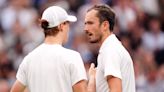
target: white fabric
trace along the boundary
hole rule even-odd
[[[42,44],[33,51],[28,55],[25,58],[21,64],[18,70],[17,75],[17,80],[21,82],[23,84],[28,87],[30,92],[73,92],[72,90],[72,86],[81,80],[85,80],[87,79],[85,70],[84,65],[81,58],[80,54],[78,52],[74,51],[64,48],[60,45],[54,45]]]
[[[100,49],[98,59],[98,64],[96,76],[96,88],[97,92],[110,92],[110,90],[107,83],[107,78],[105,78],[109,75],[119,78],[122,80],[122,92],[135,92],[135,81],[134,74],[133,63],[129,54],[119,41],[114,34],[112,34],[104,41]]]
[[[58,6],[52,6],[48,8],[43,12],[42,19],[43,19],[49,22],[49,26],[47,27],[51,28],[57,26],[63,22],[67,21],[74,22],[78,19],[74,16],[66,14],[68,13],[64,10],[64,9]]]

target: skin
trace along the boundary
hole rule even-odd
[[[68,39],[69,25],[69,21],[68,23],[67,21],[63,23],[58,26],[59,30],[59,33],[55,36],[47,36],[45,39],[44,43],[51,44],[56,44],[54,43],[58,44],[62,44],[61,45],[66,43]]]
[[[12,87],[11,92],[24,92],[24,91],[26,87],[27,86],[25,86],[20,82],[17,80],[16,81]]]
[[[112,33],[109,28],[110,26],[109,22],[107,21],[105,21],[101,23],[99,22],[99,18],[96,16],[97,12],[96,10],[92,10],[88,12],[87,11],[85,18],[85,26],[84,31],[85,31],[89,42],[92,43],[97,43],[100,47],[104,41],[108,36],[112,34]],[[110,89],[110,92],[122,92],[122,86],[121,79],[118,78],[113,76],[107,76],[107,82]]]
[[[92,63],[89,69],[89,80],[87,85],[87,82],[84,80],[83,80],[79,82],[73,86],[73,92],[96,92],[96,84],[95,86],[96,82],[95,84],[95,78],[96,72],[95,65]]]
[[[68,26],[70,26],[70,22],[68,21],[67,21],[63,23],[64,24],[60,26],[62,26],[61,29],[66,32],[62,32],[65,33],[63,35],[64,39],[63,40],[63,44],[65,44],[68,40],[69,34],[68,36],[70,27]]]
[[[99,19],[96,15],[97,11],[96,10],[92,10],[88,12],[87,13],[85,17],[85,26],[84,31],[85,31],[87,36],[90,43],[98,43],[100,46],[102,43],[111,33],[109,30],[109,25],[108,21],[104,21],[104,22],[100,24]]]
[[[96,83],[95,79],[96,71],[95,65],[92,63],[90,67],[88,73],[89,71],[89,76],[88,87],[87,88],[88,92],[96,92]]]
[[[89,42],[94,43],[100,42],[100,41],[102,38],[102,32],[100,31],[102,31],[100,23],[96,21],[100,21],[99,20],[95,15],[96,11],[92,11],[94,12],[89,12],[86,14],[85,21],[85,28],[84,29],[86,33],[87,37],[89,41]]]

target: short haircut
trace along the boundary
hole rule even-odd
[[[49,36],[53,36],[57,35],[57,34],[59,31],[58,27],[56,27],[48,28],[49,23],[45,20],[41,20],[41,26],[44,30],[45,37]]]
[[[115,23],[115,14],[112,8],[105,4],[101,4],[99,5],[95,5],[88,10],[87,12],[92,11],[90,10],[94,10],[98,11],[97,14],[98,19],[99,17],[100,24],[105,21],[108,21],[110,25],[110,29],[109,27],[110,31],[113,31]]]

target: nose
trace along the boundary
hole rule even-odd
[[[84,31],[87,32],[88,31],[88,27],[85,23],[84,27]]]

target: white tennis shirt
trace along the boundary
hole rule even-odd
[[[71,50],[65,48],[60,45],[54,45],[42,44],[25,57],[23,61],[19,67],[17,74],[17,80],[21,82],[23,85],[27,86],[30,92],[73,92],[72,90],[72,86],[81,80],[85,79],[86,80],[87,79],[85,70],[83,62],[79,53],[75,51]]]
[[[131,58],[129,54],[125,48],[124,48],[120,42],[116,37],[114,34],[112,34],[105,40],[100,48],[98,58],[98,64],[96,76],[96,88],[97,92],[110,92],[110,89],[107,83],[107,78],[105,78],[109,75],[111,75],[113,76],[121,79],[122,81],[122,92],[135,92],[135,83],[134,72],[133,63]]]

